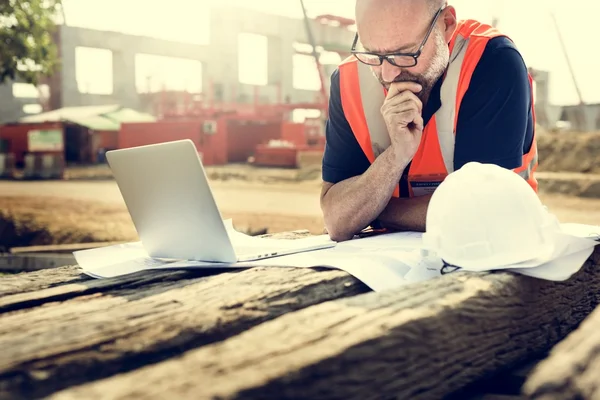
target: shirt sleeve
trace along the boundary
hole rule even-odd
[[[322,177],[324,181],[334,184],[358,175],[362,174],[369,168],[370,164],[367,157],[363,152],[344,114],[341,101],[340,88],[339,69],[336,69],[331,76],[331,84],[329,106],[329,114],[326,126],[326,143],[322,166]]]
[[[522,164],[522,156],[531,145],[533,138],[533,122],[531,108],[531,92],[527,68],[520,54],[514,45],[508,38],[501,37],[490,40],[474,72],[468,89],[461,104],[457,123],[454,166],[456,170],[471,161],[495,164],[508,169],[519,168]]]

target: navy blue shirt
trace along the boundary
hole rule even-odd
[[[474,72],[469,86],[460,106],[455,139],[454,168],[458,170],[465,164],[472,161],[496,164],[509,170],[522,166],[522,156],[531,149],[533,138],[533,118],[531,110],[532,102],[527,68],[521,56],[512,41],[505,37],[497,37],[490,40]],[[323,161],[323,180],[333,184],[364,173],[371,165],[356,139],[343,112],[340,94],[339,70],[335,70],[331,77],[331,89],[329,105],[329,116],[326,127],[326,146]],[[442,78],[433,86],[428,103],[423,108],[423,118],[426,125],[441,105],[440,92]],[[406,195],[408,184],[406,178],[410,164],[408,165],[400,182],[402,195]]]

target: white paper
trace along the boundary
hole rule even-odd
[[[172,262],[150,258],[140,242],[133,242],[85,250],[75,251],[73,254],[78,264],[84,273],[95,278],[109,278],[133,273],[159,266],[164,266]]]
[[[300,268],[321,267],[340,269],[352,275],[375,291],[381,291],[399,287],[414,281],[404,278],[410,271],[420,263],[418,248],[420,247],[422,234],[415,232],[401,232],[364,238],[338,243],[336,247],[308,252],[288,255],[267,259],[225,265],[206,262],[182,261],[166,266],[166,268],[214,268],[231,267],[235,268],[272,267],[296,267]]]
[[[442,261],[434,257],[423,257],[421,253],[422,234],[415,232],[403,232],[375,236],[338,243],[333,247],[254,261],[228,264],[222,263],[181,260],[158,260],[150,258],[140,242],[131,243],[75,252],[75,257],[83,272],[95,278],[106,278],[124,275],[150,269],[238,268],[270,267],[297,267],[301,268],[322,267],[340,269],[352,275],[375,291],[390,290],[411,283],[420,282],[442,276]],[[577,224],[563,224],[564,234],[557,235],[553,253],[549,257],[503,267],[510,271],[542,279],[559,281],[568,279],[580,269],[598,243],[590,238],[597,227]],[[261,247],[268,246],[297,246],[299,242],[327,243],[331,239],[326,235],[314,236],[296,240],[268,239],[249,236],[235,230],[231,221],[225,221],[228,233],[235,246]]]
[[[292,250],[308,248],[315,246],[324,247],[322,246],[334,247],[338,244],[331,240],[329,235],[314,235],[292,240],[258,237],[245,234],[236,230],[233,226],[232,220],[224,220],[225,227],[233,247],[237,249],[243,249],[242,253],[251,252],[260,249],[285,251],[286,250]]]
[[[225,267],[240,268],[269,267],[294,267],[299,268],[322,267],[340,269],[352,275],[375,291],[381,291],[393,288],[409,283],[404,277],[418,261],[415,261],[415,256],[409,256],[409,252],[403,249],[385,249],[385,251],[374,253],[367,248],[362,248],[358,246],[345,246],[342,250],[338,247],[288,255],[267,259],[229,264],[217,264],[208,262],[192,261],[180,261],[160,268],[178,269],[211,268],[221,268]],[[374,245],[373,240],[368,245]]]
[[[134,273],[147,269],[164,268],[178,261],[189,264],[188,262],[181,260],[168,260],[154,259],[150,257],[140,241],[86,250],[77,251],[73,253],[78,264],[84,273],[95,278],[109,278]],[[281,251],[302,249],[314,246],[324,246],[331,247],[337,245],[326,235],[321,235],[292,240],[265,238],[253,237],[235,230],[231,220],[225,220],[224,222],[229,236],[235,248],[243,248],[247,251],[252,251],[264,248]],[[239,267],[234,264],[230,265],[222,263],[203,263],[205,268]],[[175,268],[179,268],[182,264],[178,263]]]
[[[561,258],[588,249],[590,249],[599,244],[591,239],[581,237],[577,237],[562,233],[558,233],[554,238],[554,247],[551,253],[546,256],[511,265],[510,264],[497,269],[516,269],[537,268],[550,262]]]
[[[403,249],[412,250],[421,247],[422,243],[422,233],[418,232],[394,232],[396,233],[391,233],[363,238],[355,239],[337,244],[336,248],[340,249],[344,249],[348,247],[358,247],[365,250],[378,251],[381,249]]]
[[[78,265],[85,274],[95,278],[110,278],[142,271],[151,267],[167,265],[170,262],[154,259],[149,257],[141,242],[135,242],[131,243],[126,243],[86,250],[81,250],[73,252]]]
[[[411,283],[416,282],[420,282],[443,276],[442,275],[441,271],[443,267],[443,263],[440,259],[433,257],[426,257],[422,256],[420,251],[411,252],[410,254],[417,263],[408,273],[404,278]]]
[[[85,270],[90,270],[104,267],[111,264],[118,263],[123,261],[140,257],[147,257],[147,253],[143,247],[141,242],[133,242],[85,250],[75,251],[73,254],[80,267]]]
[[[563,232],[576,237],[589,238],[595,240],[600,240],[600,226],[587,225],[583,224],[571,223],[565,223],[561,224]]]
[[[564,281],[570,279],[573,275],[579,271],[593,252],[594,248],[590,247],[573,253],[568,254],[546,263],[536,268],[512,269],[508,270],[510,271],[537,278],[554,281]]]
[[[539,259],[518,264],[511,267],[511,269],[540,268],[547,265],[550,263],[581,252],[590,249],[590,255],[592,250],[598,243],[590,239],[581,237],[576,237],[565,234],[563,235],[559,235],[555,240],[555,247],[551,256],[544,259]],[[573,273],[580,269],[583,263],[578,265]],[[536,272],[539,276],[543,270],[539,270]]]

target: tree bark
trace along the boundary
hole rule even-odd
[[[238,273],[225,273],[209,278],[184,279],[186,273],[144,275],[125,279],[121,285],[118,280],[90,282],[100,285],[89,291],[89,285],[68,285],[44,290],[38,293],[53,292],[53,296],[40,295],[43,300],[35,307],[31,306],[36,293],[30,293],[29,306],[0,316],[0,397],[15,399],[44,396],[57,390],[157,362],[180,354],[189,349],[226,339],[265,321],[276,318],[286,313],[326,301],[367,292],[367,287],[346,273],[334,270],[319,272],[309,269],[271,268],[246,270]],[[183,279],[167,279],[179,276]]]
[[[21,273],[13,275],[8,275],[0,277],[0,298],[14,294],[20,294],[43,289],[63,284],[75,282],[82,282],[90,279],[81,274],[81,270],[77,267],[69,266],[28,273]]]
[[[580,327],[554,348],[548,358],[539,364],[527,381],[524,387],[524,393],[531,399],[549,400],[554,399],[566,400],[571,399],[600,399],[600,307],[582,323]]]
[[[510,273],[460,273],[382,293],[373,293],[321,304],[285,315],[224,341],[190,351],[182,356],[124,374],[62,391],[51,398],[60,400],[89,398],[112,399],[188,398],[249,399],[373,399],[378,398],[426,399],[441,398],[499,370],[508,368],[547,351],[576,327],[597,305],[600,299],[599,249],[581,271],[567,282],[550,282]]]

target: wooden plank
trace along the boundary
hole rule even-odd
[[[539,364],[525,384],[524,391],[530,399],[600,399],[600,308],[597,308],[581,325],[577,330],[572,333],[552,350],[550,356]]]
[[[265,323],[228,340],[188,352],[184,356],[107,379],[63,391],[50,398],[61,400],[88,398],[113,399],[131,398],[308,399],[324,398],[341,399],[389,398],[416,399],[441,398],[495,371],[513,366],[549,349],[579,324],[600,301],[600,270],[597,250],[594,257],[568,282],[551,282],[509,273],[459,273],[385,293],[373,293],[314,306]]]
[[[17,309],[31,302],[36,306],[41,305],[44,301],[65,300],[69,298],[109,289],[120,284],[125,284],[132,278],[134,283],[140,280],[138,276],[96,281],[83,274],[78,266],[68,266],[49,270],[5,276],[0,279],[0,312]],[[143,275],[150,279],[158,280],[165,279],[169,280],[214,275],[223,271],[216,269],[211,271],[197,271],[189,272],[183,271],[162,273],[154,271]],[[305,230],[295,231],[264,235],[264,237],[293,240],[311,235]],[[26,293],[68,284],[86,282],[85,286],[74,286],[67,288],[62,288],[58,290],[26,295]],[[19,296],[11,298],[4,297],[14,294]]]
[[[84,250],[120,244],[124,242],[105,242],[83,243],[65,244],[43,245],[35,246],[13,247],[9,250],[11,254],[16,254],[25,253],[29,254],[34,253],[71,253],[75,251]]]
[[[193,278],[193,273],[141,273],[126,279],[93,281],[82,284],[64,286],[28,294],[35,295],[54,290],[52,299],[47,293],[40,296],[43,306],[16,308],[0,316],[0,393],[0,398],[20,399],[45,396],[57,390],[157,362],[180,354],[186,350],[228,338],[265,321],[276,318],[286,313],[326,301],[368,292],[368,288],[343,271],[288,268],[268,268],[226,273],[207,278]],[[65,293],[69,296],[67,300],[58,296]]]
[[[497,371],[489,378],[479,380],[472,384],[446,397],[446,400],[487,400],[491,397],[498,396],[499,398],[508,397],[523,398],[522,389],[527,377],[535,367],[543,358],[536,355],[537,359],[529,360],[521,365],[509,368],[507,371]]]
[[[80,269],[76,266],[66,266],[42,271],[2,276],[0,279],[0,299],[4,300],[6,296],[17,294],[23,294],[28,292],[35,291],[64,284],[87,281],[91,279],[81,274]]]
[[[0,272],[28,272],[71,265],[76,264],[75,256],[68,254],[42,254],[38,253],[32,254],[5,254],[0,255]]]
[[[70,300],[79,297],[121,289],[137,289],[146,287],[148,285],[159,283],[165,283],[173,281],[187,281],[203,277],[207,273],[211,273],[215,274],[223,270],[212,270],[210,271],[144,271],[137,273],[109,279],[93,280],[86,279],[79,282],[62,285],[54,285],[41,290],[22,293],[17,293],[0,298],[0,315],[5,313],[28,309],[42,306],[47,303]]]

